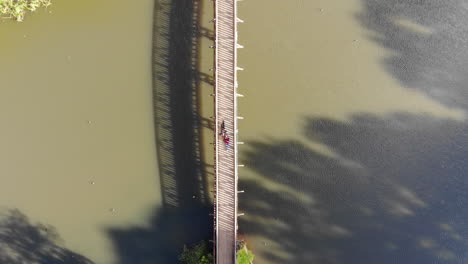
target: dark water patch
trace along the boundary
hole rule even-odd
[[[318,151],[299,141],[289,140],[261,142],[257,141],[249,143],[251,150],[245,152],[243,163],[268,180],[265,184],[243,179],[239,184],[246,192],[240,202],[240,209],[250,215],[252,220],[241,219],[240,229],[248,234],[263,236],[279,245],[287,254],[271,250],[266,246],[262,250],[269,252],[265,255],[271,262],[283,263],[463,263],[467,261],[465,252],[468,241],[466,222],[468,215],[466,198],[468,161],[468,129],[464,123],[425,116],[400,113],[382,118],[370,115],[357,115],[348,123],[325,119],[310,118],[306,122],[304,134],[310,142],[323,144],[333,151],[334,155]],[[265,188],[269,185],[282,186],[293,191]]]
[[[426,94],[450,107],[468,108],[468,92],[467,88],[468,80],[468,52],[467,48],[468,42],[468,6],[464,0],[450,0],[446,1],[430,0],[419,1],[385,0],[362,0],[364,7],[363,11],[358,14],[357,18],[360,22],[370,33],[369,37],[379,44],[393,52],[382,61],[385,69],[401,82],[403,86],[418,90]]]
[[[209,231],[212,227],[209,207],[193,206],[192,207],[174,208],[169,209],[164,208],[155,214],[150,221],[150,227],[136,227],[125,229],[114,229],[110,231],[110,235],[114,242],[115,248],[119,256],[119,263],[123,264],[170,263],[178,263],[178,256],[182,251],[184,244],[188,245],[201,240],[209,238]]]
[[[3,210],[0,216],[0,263],[17,264],[31,263],[50,264],[93,264],[93,262],[85,257],[68,249],[61,244],[61,238],[53,226],[40,223],[33,223],[27,216],[17,209]]]
[[[200,81],[212,82],[211,76],[201,75],[198,71],[199,65],[199,40],[205,35],[200,33],[209,31],[201,28],[200,23],[201,1],[160,0],[155,3],[155,12],[153,58],[153,91],[155,124],[159,163],[162,182],[162,191],[166,206],[180,206],[180,203],[196,201],[206,203],[208,195],[205,190],[207,173],[206,166],[202,160],[204,145],[201,138],[200,131],[203,125],[210,126],[210,121],[200,119]],[[177,183],[183,183],[186,188],[180,188]],[[196,195],[195,201],[191,198]]]
[[[155,0],[153,36],[153,55],[152,59],[153,77],[153,95],[156,143],[163,200],[163,208],[155,210],[149,222],[149,227],[137,227],[121,229],[110,229],[109,233],[114,243],[120,264],[178,263],[178,256],[185,245],[211,238],[213,225],[210,213],[212,209],[206,188],[208,173],[202,160],[203,144],[200,134],[201,127],[210,123],[199,118],[200,81],[210,80],[206,75],[202,80],[198,72],[199,48],[199,38],[209,33],[206,29],[203,34],[199,33],[199,23],[202,1],[166,0]]]

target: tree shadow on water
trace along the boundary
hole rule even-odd
[[[114,229],[109,232],[115,243],[116,251],[119,255],[119,263],[128,264],[151,264],[178,263],[178,255],[180,254],[184,244],[190,244],[207,238],[208,234],[207,230],[210,230],[210,223],[209,210],[199,206],[194,206],[191,208],[185,208],[173,209],[163,208],[157,212],[150,220],[150,227],[133,227],[126,229]]]
[[[354,116],[351,122],[342,122],[325,119],[307,119],[304,131],[307,143],[295,140],[250,142],[243,156],[244,163],[262,178],[255,180],[242,180],[240,185],[246,192],[240,201],[240,210],[245,211],[247,217],[241,218],[240,229],[247,234],[263,236],[272,241],[273,245],[267,244],[257,248],[257,252],[273,263],[349,263],[353,264],[374,263],[467,263],[468,230],[465,225],[468,215],[466,193],[468,181],[465,175],[468,170],[468,130],[465,123],[422,115],[402,114],[389,115],[383,118],[363,114]]]
[[[16,209],[3,211],[0,215],[0,263],[11,264],[92,264],[94,263],[85,257],[72,251],[67,249],[60,244],[60,238],[52,226],[36,223],[31,223],[27,216]]]
[[[468,109],[468,93],[467,89],[468,79],[468,51],[467,47],[468,39],[467,29],[468,23],[468,2],[461,0],[362,0],[364,8],[356,17],[361,24],[368,30],[370,39],[392,52],[383,61],[383,67],[405,86],[424,93],[450,107]]]
[[[239,182],[246,192],[240,200],[240,210],[245,211],[247,217],[241,218],[240,229],[245,233],[262,236],[273,241],[273,245],[265,244],[256,251],[272,263],[357,263],[389,263],[468,263],[468,234],[466,220],[468,216],[468,204],[466,199],[468,162],[468,126],[466,122],[423,115],[397,113],[383,117],[367,114],[355,114],[349,122],[315,118],[306,119],[304,129],[305,141],[291,140],[250,142],[243,156],[243,163],[260,177]],[[405,87],[421,92],[446,106],[466,112],[468,108],[468,55],[467,48],[468,3],[461,0],[362,0],[363,9],[356,17],[369,34],[370,39],[390,51],[382,62],[383,68]]]

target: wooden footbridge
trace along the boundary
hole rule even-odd
[[[215,118],[216,122],[215,137],[215,178],[214,221],[214,256],[216,264],[234,264],[236,260],[237,230],[238,226],[237,221],[238,214],[237,209],[238,201],[237,197],[238,167],[237,151],[238,142],[237,137],[238,131],[237,120],[241,118],[237,116],[237,97],[241,95],[237,94],[237,70],[241,70],[237,66],[237,48],[241,47],[237,42],[237,23],[242,21],[237,18],[237,5],[236,0],[214,0],[215,17],[213,21],[215,25],[215,42],[213,46],[215,53],[214,72],[215,78]],[[220,135],[223,121],[229,140],[229,145],[227,148]]]

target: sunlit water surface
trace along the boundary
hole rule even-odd
[[[0,140],[0,178],[0,205],[6,210],[15,208],[25,215],[22,219],[34,226],[37,222],[53,226],[61,239],[56,243],[96,263],[110,264],[118,262],[114,238],[109,235],[110,230],[148,225],[149,216],[161,205],[159,180],[157,169],[153,127],[151,80],[151,49],[153,16],[153,4],[151,0],[128,1],[118,0],[99,0],[62,1],[58,0],[48,9],[26,16],[25,21],[20,23],[6,21],[0,24],[1,49],[0,54],[1,89],[0,94],[0,121],[2,133]],[[35,254],[39,251],[20,243],[18,247]],[[17,238],[32,235],[18,230]],[[41,242],[29,237],[37,247],[41,246]],[[57,263],[43,257],[41,263]],[[75,263],[71,259],[59,263]],[[2,244],[12,242],[1,239]],[[24,263],[34,263],[30,258]]]
[[[468,107],[466,48],[467,5],[462,1],[324,0],[260,1],[239,2],[239,16],[246,22],[239,25],[239,41],[245,48],[239,51],[239,66],[246,70],[239,73],[239,90],[245,97],[240,99],[239,112],[245,119],[239,121],[240,139],[247,143],[240,146],[241,160],[246,166],[240,169],[240,188],[246,191],[240,195],[240,210],[246,214],[240,219],[240,229],[255,252],[257,264],[286,263],[463,263],[467,261],[467,206],[466,199],[467,179],[468,127],[465,120]]]

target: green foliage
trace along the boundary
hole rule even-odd
[[[179,255],[179,260],[181,264],[212,264],[212,256],[210,252],[208,251],[208,247],[205,241],[201,241],[201,242],[195,244],[189,247],[185,246],[184,247],[183,252]]]
[[[254,254],[249,250],[247,248],[245,244],[238,249],[238,250],[236,254],[236,264],[248,264],[252,263],[254,258]]]
[[[210,254],[207,258],[207,256],[202,256],[198,262],[198,264],[211,264],[212,262],[209,258],[209,256],[211,256]]]
[[[35,12],[38,8],[43,7],[47,7],[51,4],[51,0],[0,0],[0,19],[10,18],[14,18],[18,21],[23,21],[25,15],[27,11]]]

